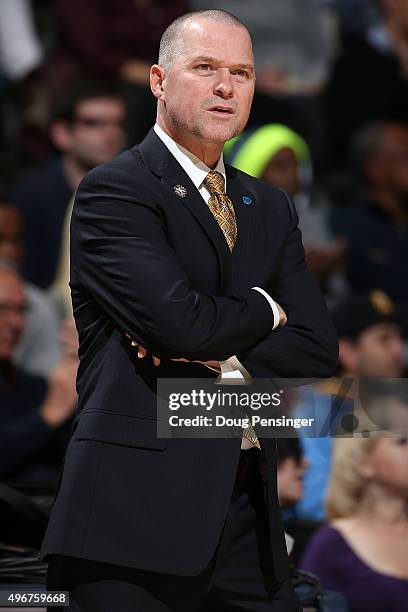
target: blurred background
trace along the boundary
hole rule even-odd
[[[404,380],[408,359],[406,338],[408,305],[408,0],[189,0],[0,0],[0,481],[9,493],[0,492],[0,542],[38,547],[60,470],[76,404],[77,336],[72,316],[69,291],[69,225],[73,195],[84,174],[141,140],[155,121],[156,104],[149,88],[149,67],[157,59],[160,36],[171,21],[191,9],[220,8],[232,12],[248,26],[253,39],[257,76],[254,103],[246,132],[225,145],[225,160],[242,170],[287,190],[298,211],[308,266],[318,282],[330,308],[340,337],[339,378]],[[405,610],[408,593],[408,443],[405,435],[383,440],[333,440],[333,431],[321,428],[312,439],[299,430],[290,441],[279,440],[279,493],[294,564],[316,575],[323,588],[343,596],[342,610]],[[311,393],[299,393],[292,409],[304,415],[326,407],[328,398],[340,397],[346,407],[352,391],[330,380]],[[406,392],[379,390],[380,411],[408,409]],[[19,495],[29,498],[32,507],[23,509]],[[0,580],[10,580],[13,574],[0,574]]]

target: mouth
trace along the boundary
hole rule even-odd
[[[208,109],[208,111],[214,114],[221,116],[229,116],[234,114],[234,111],[232,107],[226,106],[218,105]]]

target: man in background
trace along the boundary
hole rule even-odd
[[[24,288],[27,304],[27,309],[24,328],[21,333],[13,355],[13,361],[27,372],[40,375],[47,378],[50,372],[55,366],[60,354],[60,350],[58,338],[58,330],[59,326],[56,312],[46,292],[28,282],[24,282]],[[0,196],[0,257],[12,263],[19,272],[21,268],[24,250],[23,239],[23,227],[21,214],[15,205]]]
[[[0,480],[45,482],[56,485],[76,406],[76,395],[75,380],[78,360],[75,348],[75,333],[73,329],[64,329],[63,339],[62,356],[50,374],[49,380],[26,372],[14,363],[13,354],[25,327],[27,301],[23,283],[19,275],[10,265],[0,261],[0,450]]]
[[[25,250],[22,273],[25,279],[42,288],[47,288],[53,282],[58,265],[64,220],[71,199],[80,181],[91,168],[111,159],[123,149],[125,141],[125,129],[126,113],[124,101],[113,88],[88,81],[80,81],[68,88],[57,102],[50,128],[50,138],[60,155],[54,157],[31,176],[21,179],[11,191],[10,198],[18,207],[23,217]]]
[[[379,287],[395,301],[408,302],[408,124],[384,122],[368,125],[356,134],[352,148],[352,160],[362,182],[362,192],[355,200],[334,209],[331,216],[331,225],[335,233],[346,237],[348,246],[348,277],[354,291],[359,292]]]
[[[381,290],[374,290],[368,293],[347,298],[333,313],[334,320],[339,336],[339,375],[344,379],[364,378],[368,379],[385,378],[394,379],[404,375],[404,345],[401,328],[400,314],[392,300]],[[308,465],[304,478],[304,493],[296,508],[296,515],[305,519],[324,520],[326,513],[324,503],[331,470],[333,438],[342,415],[352,409],[354,397],[353,387],[342,397],[341,379],[321,382],[312,393],[309,389],[300,399],[298,410],[299,414],[314,416],[319,427],[336,417],[333,398],[341,397],[340,416],[326,431],[315,432],[319,437],[309,437],[301,428],[299,432],[301,437],[303,452]]]

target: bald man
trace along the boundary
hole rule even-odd
[[[255,79],[251,39],[245,26],[229,13],[214,10],[185,15],[170,25],[162,37],[159,60],[150,70],[151,89],[157,100],[157,123],[142,143],[86,176],[77,193],[71,228],[71,285],[74,313],[80,337],[79,410],[66,457],[61,482],[41,554],[50,559],[47,588],[70,590],[71,610],[107,612],[182,612],[232,610],[299,611],[299,603],[293,592],[276,491],[276,440],[259,438],[249,426],[238,437],[225,439],[165,439],[156,435],[157,378],[215,378],[214,368],[225,375],[232,370],[237,377],[330,376],[337,361],[337,341],[322,298],[306,269],[295,208],[283,192],[224,165],[222,151],[224,143],[244,128],[250,112]],[[258,463],[262,454],[267,464],[266,503]]]

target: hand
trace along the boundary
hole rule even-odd
[[[131,336],[127,333],[126,332],[126,336],[131,342],[131,346],[138,349],[137,350],[138,354],[138,358],[144,358],[148,352],[147,349],[131,338]],[[152,356],[153,363],[155,366],[159,366],[161,361],[159,357]]]
[[[189,363],[198,363],[205,366],[206,367],[219,373],[221,372],[221,368],[220,363],[219,361],[213,360],[204,361],[196,360],[192,361],[184,358],[174,358],[176,359],[172,359],[172,361],[184,362]]]
[[[59,338],[62,351],[63,355],[72,357],[77,358],[78,354],[79,341],[74,319],[73,317],[67,317],[63,322],[60,329]]]
[[[40,414],[49,426],[55,428],[60,426],[72,416],[76,408],[77,399],[76,384],[76,376],[78,364],[78,359],[71,356],[64,355],[60,360],[50,375],[48,383],[48,389],[45,401],[40,410]]]
[[[275,303],[278,309],[279,313],[279,322],[278,326],[282,327],[286,324],[287,320],[287,317],[285,312],[279,304],[275,301]]]
[[[220,366],[219,361],[212,360],[206,361],[200,361],[198,360],[192,361],[185,358],[175,358],[170,361],[189,363],[198,363],[216,371],[219,373],[221,370]],[[148,353],[147,349],[137,342],[131,338],[129,334],[125,333],[126,336],[131,342],[132,347],[137,348],[138,354],[138,358],[144,358]],[[160,365],[161,359],[155,356],[152,356],[153,364],[156,366]]]

